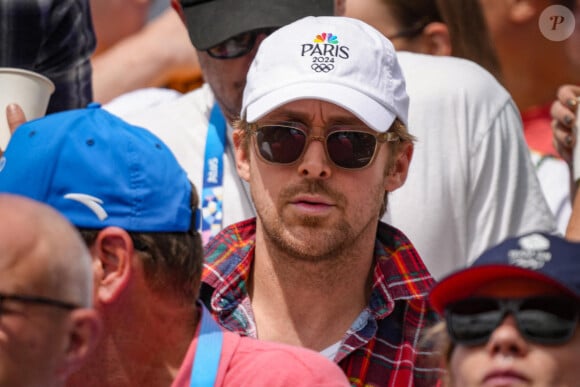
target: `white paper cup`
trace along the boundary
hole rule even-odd
[[[27,121],[44,116],[51,96],[55,89],[55,85],[51,80],[44,76],[35,72],[16,68],[0,67],[0,148],[4,150],[10,138],[10,131],[8,125],[6,114],[6,106],[12,103],[19,104],[25,114]]]

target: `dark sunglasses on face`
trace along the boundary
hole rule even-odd
[[[248,124],[249,130],[255,135],[257,151],[260,158],[267,163],[290,165],[301,159],[310,141],[319,141],[323,143],[327,157],[338,167],[351,170],[363,168],[371,164],[377,152],[378,144],[380,143],[397,141],[399,138],[395,133],[389,132],[375,134],[345,125],[337,125],[330,128],[326,136],[316,136],[307,134],[307,130],[297,123],[290,124],[270,124],[266,125]]]
[[[517,299],[477,298],[466,299],[448,305],[445,310],[445,318],[449,335],[454,343],[469,346],[483,345],[487,342],[495,329],[499,326],[508,314],[513,315],[520,333],[527,341],[547,345],[556,345],[565,343],[573,336],[578,323],[579,305],[577,301],[571,298],[563,297],[532,297]]]
[[[206,50],[207,53],[212,57],[218,59],[231,59],[241,57],[249,53],[254,47],[258,36],[261,34],[269,35],[278,28],[264,28],[262,29],[258,29],[239,34],[216,45]]]

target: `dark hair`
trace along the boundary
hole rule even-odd
[[[436,4],[440,11],[443,22],[447,25],[449,32],[452,48],[452,55],[456,57],[464,58],[475,62],[487,70],[501,82],[502,78],[500,65],[492,42],[490,38],[486,22],[480,6],[479,1],[469,0],[435,0]]]
[[[200,285],[203,259],[203,250],[200,233],[195,229],[195,223],[192,218],[190,230],[183,232],[128,232],[133,241],[135,249],[142,260],[147,284],[153,291],[161,293],[168,292],[177,297],[182,298],[184,302],[193,302],[197,299]],[[95,242],[100,230],[90,229],[78,229],[87,246],[92,246]],[[199,201],[195,187],[192,187],[191,207],[194,211],[198,208]]]
[[[441,22],[442,19],[436,4],[434,0],[387,0],[386,4],[387,4],[394,17],[398,22],[402,31],[410,31],[417,30],[419,34],[426,25],[431,22]]]
[[[552,3],[557,5],[561,5],[566,7],[570,9],[573,13],[576,10],[577,4],[576,0],[552,0]]]

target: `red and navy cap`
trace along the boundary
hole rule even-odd
[[[432,306],[441,316],[447,304],[470,297],[483,286],[493,281],[502,279],[521,278],[531,279],[551,285],[580,300],[580,243],[569,241],[559,236],[539,232],[535,232],[508,239],[484,252],[471,266],[447,276],[434,286],[430,293],[429,299]]]

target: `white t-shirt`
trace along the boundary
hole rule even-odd
[[[488,247],[506,238],[532,230],[555,231],[554,221],[539,186],[523,136],[520,117],[510,97],[491,75],[474,63],[456,58],[428,56],[409,53],[399,53],[401,65],[407,79],[407,89],[410,97],[409,130],[418,138],[407,181],[402,188],[390,194],[388,212],[383,219],[401,229],[415,245],[432,274],[437,278],[472,261]],[[201,191],[205,144],[209,115],[215,99],[207,84],[178,98],[171,97],[155,106],[140,109],[139,93],[134,94],[135,108],[128,108],[129,102],[125,96],[121,117],[134,124],[147,128],[160,137],[172,150],[199,192]],[[224,226],[251,217],[255,214],[247,185],[237,176],[230,127],[224,174]]]
[[[398,190],[390,194],[387,219],[406,234],[414,244],[433,276],[438,279],[476,259],[483,251],[508,237],[534,230],[555,232],[555,222],[543,195],[524,139],[520,115],[510,96],[494,77],[475,63],[457,58],[430,56],[400,52],[398,57],[405,77],[410,100],[409,131],[418,138],[406,183]]]
[[[544,156],[535,151],[531,150],[531,156],[542,190],[550,208],[555,217],[559,234],[564,235],[571,216],[572,208],[572,204],[570,194],[570,169],[567,163],[563,160],[548,156]]]

